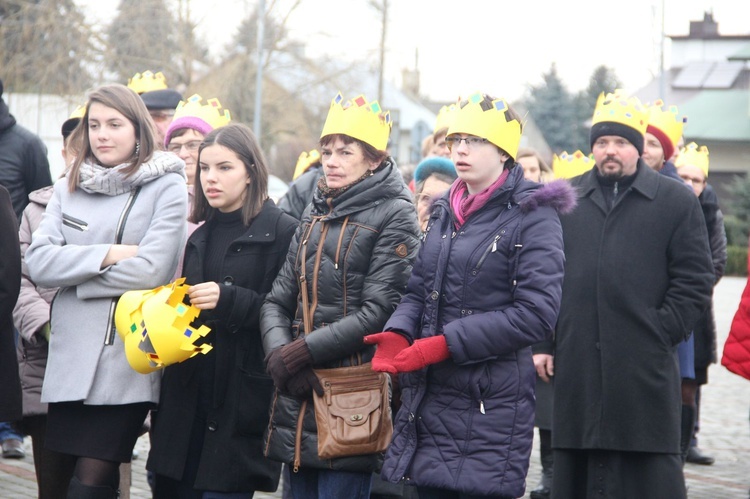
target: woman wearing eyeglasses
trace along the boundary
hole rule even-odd
[[[507,498],[523,497],[533,437],[535,370],[530,346],[551,336],[560,304],[564,260],[561,228],[558,213],[573,209],[575,196],[566,181],[542,185],[525,180],[523,169],[514,161],[521,136],[521,121],[503,100],[477,93],[460,102],[446,139],[459,177],[448,192],[436,201],[427,224],[426,235],[405,294],[382,333],[365,337],[365,344],[378,344],[372,368],[399,375],[402,405],[394,420],[394,436],[386,457],[381,476],[392,483],[405,478],[417,486],[420,499],[492,497]]]

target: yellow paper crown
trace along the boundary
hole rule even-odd
[[[382,110],[379,103],[375,101],[369,103],[362,94],[351,101],[345,101],[340,91],[334,98],[331,103],[328,115],[321,134],[321,138],[334,134],[343,134],[365,142],[381,152],[386,149],[392,125],[390,112]]]
[[[211,345],[205,344],[197,346],[193,343],[210,332],[209,328],[203,325],[196,329],[189,325],[201,312],[195,306],[183,304],[183,300],[190,286],[184,284],[185,278],[180,278],[173,283],[150,290],[138,290],[126,292],[119,300],[115,312],[115,323],[118,334],[123,341],[128,362],[135,371],[146,374],[175,363],[183,361],[200,353],[204,354],[213,349]]]
[[[316,148],[308,152],[304,150],[300,155],[297,162],[293,176],[293,180],[295,180],[301,175],[309,168],[317,163],[320,163],[321,159],[320,153]]]
[[[457,108],[456,104],[449,104],[451,105],[446,105],[441,108],[438,113],[433,131],[433,134],[437,134],[441,130],[450,128],[450,126],[455,115],[455,112]]]
[[[70,115],[68,119],[81,119],[84,117],[86,110],[86,106],[84,105],[80,105],[76,107],[76,108]]]
[[[662,108],[664,104],[662,100],[656,100],[653,105],[647,106],[648,116],[648,125],[657,129],[663,133],[671,142],[674,148],[676,147],[683,132],[684,124],[687,118],[678,116],[678,110],[676,106],[670,106],[664,110]]]
[[[482,109],[481,104],[484,98],[483,93],[475,93],[469,97],[462,106],[461,98],[456,105],[457,109],[454,113],[453,119],[449,127],[447,135],[460,133],[473,135],[484,138],[503,150],[515,160],[518,151],[522,132],[522,126],[520,122],[514,119],[508,120],[505,113],[509,108],[505,100],[497,99],[492,101],[492,106],[486,111]]]
[[[579,150],[570,155],[566,152],[562,152],[559,156],[554,154],[552,165],[553,173],[555,178],[569,179],[582,174],[590,170],[595,164],[593,157],[587,156]]]
[[[141,73],[136,73],[133,77],[129,79],[127,86],[139,95],[150,91],[166,89],[167,88],[166,78],[162,72],[157,72],[155,75],[152,71],[148,70]]]
[[[699,146],[694,142],[692,142],[680,150],[679,154],[676,159],[675,164],[677,168],[688,165],[692,165],[701,169],[706,177],[708,176],[709,168],[709,152],[706,146]]]
[[[227,125],[231,120],[231,115],[228,109],[221,110],[222,106],[217,98],[208,99],[205,105],[201,103],[202,98],[199,94],[194,94],[186,100],[180,102],[177,107],[173,119],[173,123],[180,118],[187,117],[195,117],[204,121],[214,129]]]
[[[648,123],[648,113],[637,97],[631,97],[626,95],[620,88],[611,93],[601,93],[597,100],[596,106],[592,120],[592,126],[601,122],[612,122],[619,123],[639,131],[641,135],[645,135],[646,130]]]

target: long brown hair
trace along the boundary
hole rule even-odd
[[[200,158],[202,152],[206,147],[216,144],[220,145],[234,152],[243,162],[251,183],[247,184],[242,209],[242,217],[244,226],[249,226],[254,217],[261,211],[263,205],[268,197],[268,170],[265,158],[251,129],[242,123],[232,123],[223,127],[215,129],[205,136],[199,148],[198,164],[196,170],[194,200],[190,220],[194,223],[209,220],[214,216],[216,209],[210,206],[203,192],[201,179]]]
[[[130,121],[134,128],[136,140],[139,145],[138,155],[134,154],[131,162],[128,167],[122,170],[126,177],[136,172],[142,164],[150,159],[155,149],[156,141],[156,129],[146,107],[140,97],[132,90],[121,84],[111,84],[99,87],[90,94],[86,107],[86,111],[80,123],[71,134],[70,143],[77,152],[76,158],[70,169],[69,176],[69,192],[74,192],[80,182],[80,166],[87,161],[94,164],[97,160],[90,145],[89,134],[89,111],[92,103],[98,103],[116,110],[122,114]]]

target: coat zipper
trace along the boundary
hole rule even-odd
[[[294,456],[293,467],[293,472],[296,473],[298,472],[301,464],[301,443],[303,430],[303,426],[305,414],[307,406],[307,400],[304,400],[300,406],[300,413],[299,413],[296,427],[295,442]]]
[[[485,260],[489,255],[489,254],[497,251],[497,244],[503,235],[499,234],[494,237],[492,242],[485,251],[482,256],[473,270],[473,275],[475,275],[481,267]]]
[[[141,189],[140,186],[131,191],[131,192],[119,219],[116,231],[115,244],[121,244],[126,221],[131,211],[135,201]],[[109,310],[107,328],[105,334],[104,343],[106,346],[113,345],[116,333],[116,327],[114,319],[115,310],[119,299],[113,298],[111,301]]]

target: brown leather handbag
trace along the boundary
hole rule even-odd
[[[385,373],[372,371],[370,363],[361,365],[331,369],[315,369],[324,391],[322,397],[314,393],[313,397],[318,437],[318,453],[320,458],[324,459],[384,452],[390,444],[393,430],[390,400],[391,389],[389,376]]]
[[[321,459],[327,459],[384,452],[390,443],[393,430],[391,407],[391,378],[385,373],[372,371],[370,363],[348,367],[314,370],[324,390],[323,397],[313,392],[313,399],[318,436],[318,454]],[[304,235],[301,252],[301,274],[299,279],[305,334],[311,334],[313,330],[312,312],[315,305],[310,305],[308,297],[305,266],[307,235]],[[298,444],[295,453],[295,466],[298,466]],[[317,278],[316,271],[313,278]]]

